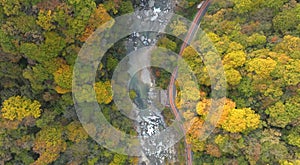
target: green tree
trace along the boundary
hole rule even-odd
[[[290,31],[295,30],[298,24],[300,24],[300,14],[299,16],[300,10],[300,4],[297,4],[294,8],[286,9],[281,12],[273,18],[273,23],[275,30],[279,31],[283,33],[287,33]]]
[[[104,7],[105,7],[107,11],[111,11],[114,13],[112,14],[117,14],[118,12],[118,6],[119,8],[118,3],[114,3],[116,2],[112,0],[108,0],[104,3]]]
[[[46,55],[45,60],[46,60],[59,56],[62,50],[66,47],[66,43],[65,39],[58,34],[59,33],[51,32],[47,32],[44,34],[45,38],[45,43],[40,46],[41,50],[46,53],[44,54]]]
[[[21,5],[21,4],[19,0],[13,1],[1,0],[0,3],[2,5],[4,12],[7,16],[16,15],[20,13]]]
[[[2,23],[1,29],[11,36],[15,36],[20,34],[25,34],[25,33],[38,31],[39,29],[35,22],[35,18],[33,16],[29,16],[24,13],[21,14],[15,17],[8,17],[5,23],[3,25]]]
[[[266,44],[267,40],[266,36],[265,36],[261,34],[256,33],[252,34],[252,35],[248,37],[247,41],[247,45],[248,47],[251,46],[249,47],[253,46],[251,47],[255,46],[257,48],[263,47]]]
[[[297,127],[294,127],[290,130],[288,135],[287,138],[287,142],[292,145],[296,146],[300,148],[300,126],[295,126]]]
[[[127,158],[127,156],[118,154],[115,154],[113,158],[112,162],[109,163],[109,165],[123,165],[124,164],[125,165]]]
[[[188,31],[187,28],[181,20],[177,19],[178,20],[174,20],[170,25],[170,29],[171,28],[174,35],[177,36],[181,35],[187,32]]]
[[[164,37],[160,39],[157,43],[158,46],[163,47],[170,50],[175,51],[177,47],[176,43],[166,37]]]
[[[282,74],[285,84],[289,86],[290,85],[295,85],[299,84],[300,80],[300,70],[299,66],[300,64],[300,60],[294,60],[289,63],[290,64],[285,65],[285,70],[283,71],[286,71]]]
[[[17,54],[17,50],[16,45],[14,42],[14,41],[13,37],[12,37],[7,34],[2,30],[0,28],[0,45],[3,52],[13,54],[11,55],[15,55]]]
[[[131,1],[122,1],[120,5],[120,12],[123,14],[134,12],[134,9]]]
[[[283,128],[290,123],[300,117],[300,113],[296,110],[300,107],[299,101],[299,97],[296,96],[288,98],[285,102],[280,101],[271,106],[266,110],[266,114],[270,115],[269,116],[268,123],[269,121],[270,125]]]

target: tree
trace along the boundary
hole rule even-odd
[[[2,116],[3,118],[11,120],[17,119],[17,120],[21,121],[26,117],[32,116],[32,117],[36,118],[40,117],[41,113],[41,108],[40,110],[41,105],[38,101],[34,100],[34,101],[31,100],[26,97],[17,96],[13,96],[3,102],[2,109],[1,108]]]
[[[200,138],[201,132],[203,128],[202,125],[203,127],[204,120],[198,117],[194,117],[191,121],[190,123],[190,127],[188,129],[186,136],[186,140],[188,144],[192,144],[192,150],[195,152],[204,151],[205,147],[205,141],[200,141],[199,136]]]
[[[270,76],[270,74],[275,68],[277,64],[277,62],[269,57],[265,59],[261,58],[255,58],[251,60],[248,61],[247,64],[246,68],[248,72],[255,72],[258,76],[260,78],[265,79],[265,78]]]
[[[253,0],[231,0],[233,1],[235,5],[234,8],[237,13],[242,14],[248,12],[250,12],[255,9]]]
[[[226,99],[222,108],[222,114],[220,116],[219,120],[217,124],[217,127],[221,127],[222,124],[226,121],[228,117],[228,113],[237,106],[236,105],[232,100],[228,99]],[[196,110],[197,114],[204,118],[206,117],[209,112],[210,108],[211,108],[212,100],[210,99],[204,99],[198,103],[196,107]]]
[[[109,165],[122,165],[126,163],[127,157],[128,156],[117,154],[115,154],[113,158],[112,162],[109,163]]]
[[[99,26],[111,20],[111,18],[109,14],[107,12],[103,5],[104,4],[99,4],[95,11],[91,14],[90,18],[89,18],[87,26],[85,27],[85,31],[83,33],[80,37],[80,41],[84,42]]]
[[[177,47],[176,43],[166,37],[164,37],[160,39],[159,40],[157,43],[157,44],[159,47],[163,47],[169,50],[174,51],[175,51]]]
[[[104,5],[104,6],[107,11],[111,11],[114,13],[112,14],[117,14],[118,13],[119,3],[115,3],[115,1],[113,0],[109,0],[105,2]]]
[[[123,14],[134,12],[134,9],[131,1],[122,1],[120,5],[120,12]]]
[[[298,37],[293,36],[289,35],[286,35],[281,42],[276,45],[274,49],[277,52],[284,53],[290,57],[294,59],[300,59],[300,38]]]
[[[62,135],[63,137],[62,129],[59,127],[52,126],[52,127],[47,126],[37,133],[36,138],[34,142],[33,149],[36,153],[40,154],[39,158],[33,163],[33,165],[46,164],[48,164],[56,160],[59,156],[60,152],[61,152],[65,151],[66,147],[66,142],[63,140]]]
[[[20,1],[19,0],[13,1],[11,1],[1,0],[0,3],[2,6],[4,10],[4,13],[8,16],[15,15],[19,14],[21,7]]]
[[[58,93],[63,94],[71,91],[72,85],[72,77],[73,67],[70,66],[66,64],[63,64],[58,70],[53,73],[54,79],[54,80],[57,85],[55,88],[55,89]]]
[[[239,134],[219,134],[213,138],[213,144],[216,144],[221,151],[223,153],[227,153],[226,154],[226,155],[230,155],[232,157],[237,157],[235,158],[242,156],[241,150],[245,150],[245,142],[241,135]]]
[[[242,78],[242,77],[239,71],[238,71],[234,69],[230,69],[225,71],[226,79],[227,83],[230,85],[235,86],[239,84]]]
[[[244,50],[244,46],[239,43],[235,42],[230,42],[230,45],[229,43],[228,48],[226,52],[227,53],[237,52],[242,51]],[[242,58],[244,58],[243,55]]]
[[[289,161],[287,160],[283,160],[279,161],[280,165],[296,165],[300,164],[300,160]]]
[[[295,126],[297,127],[294,127],[290,130],[288,135],[287,138],[287,142],[292,145],[296,146],[300,148],[300,126]]]
[[[300,22],[300,18],[299,14],[300,10],[300,6],[298,3],[294,8],[286,9],[281,12],[274,17],[272,23],[273,21],[273,25],[275,29],[275,30],[279,31],[283,33],[287,33],[290,31],[295,30],[297,26]]]
[[[54,22],[53,19],[52,11],[50,10],[46,11],[42,10],[40,10],[38,16],[38,20],[35,22],[40,26],[44,29],[44,30],[49,31],[55,28],[55,27],[53,23]]]
[[[218,146],[212,144],[208,144],[207,146],[206,144],[206,150],[207,154],[209,154],[210,155],[218,158],[221,157],[221,152],[219,148],[218,147]]]
[[[64,48],[65,48],[66,44],[65,40],[56,33],[54,32],[46,32],[45,35],[45,39],[46,37],[45,43],[41,44],[42,45],[37,45],[33,43],[22,43],[20,47],[20,52],[24,54],[30,59],[35,60],[41,63],[45,62],[58,56]]]
[[[267,108],[266,112],[269,116],[268,123],[269,121],[270,125],[283,128],[290,123],[300,117],[300,112],[296,110],[300,108],[300,97],[296,96],[290,96],[285,102],[279,101],[273,105]]]
[[[243,66],[246,61],[246,54],[242,51],[233,51],[235,52],[231,52],[225,55],[223,59],[223,63],[225,68],[227,69],[228,68],[235,68]]]
[[[246,13],[253,12],[259,9],[260,8],[270,8],[276,11],[277,10],[281,7],[282,7],[285,2],[287,2],[287,0],[252,0],[230,0],[235,3],[234,9],[237,13],[241,14]]]
[[[263,142],[261,155],[260,162],[263,163],[274,163],[272,164],[278,163],[278,160],[281,160],[287,157],[288,157],[288,150],[284,143],[280,143],[282,142],[276,144],[268,142],[265,142],[264,144]]]
[[[72,142],[79,143],[79,142],[87,139],[88,137],[88,135],[83,128],[80,123],[76,122],[71,122],[67,127],[67,131],[68,139],[72,141]]]
[[[96,98],[99,104],[108,104],[112,101],[113,95],[112,97],[112,92],[111,85],[109,81],[105,81],[107,82],[96,82],[94,86],[94,87],[96,94]]]
[[[212,32],[209,32],[207,35],[212,41],[214,44],[219,53],[222,55],[228,50],[230,43],[229,37],[226,35],[225,35],[221,37],[216,34]],[[232,52],[230,51],[226,52],[228,53]]]
[[[18,51],[17,52],[16,43],[15,45],[14,41],[13,37],[12,37],[7,34],[2,30],[0,28],[0,45],[3,52],[13,54],[11,55],[16,55]]]
[[[60,55],[61,51],[66,47],[66,43],[65,39],[58,34],[59,33],[51,32],[47,32],[44,34],[45,38],[45,43],[40,46],[41,49],[44,53],[45,51],[46,58],[45,60],[51,59]]]
[[[177,36],[181,35],[187,32],[188,31],[187,28],[181,20],[177,19],[178,20],[174,20],[170,25],[170,29],[171,28],[174,35]]]
[[[233,109],[228,113],[228,117],[224,123],[222,124],[222,128],[227,131],[230,132],[234,133],[241,132],[245,132],[253,130],[259,127],[260,121],[260,117],[257,113],[256,115],[255,112],[249,108],[244,108],[240,109]]]
[[[200,99],[200,92],[197,85],[194,81],[190,80],[187,80],[190,78],[184,78],[184,76],[182,76],[182,77],[178,79],[183,89],[178,92],[178,95],[180,95],[180,99],[175,101],[178,101],[179,107],[181,107],[181,105],[187,105],[193,103],[194,103]]]
[[[6,22],[1,27],[1,29],[5,31],[8,34],[12,36],[14,36],[22,34],[24,35],[25,33],[37,31],[39,29],[37,25],[35,23],[35,19],[33,16],[29,16],[23,13],[15,17],[11,17],[7,18]]]
[[[266,36],[265,36],[261,34],[256,33],[252,34],[252,35],[248,37],[247,42],[247,46],[250,47],[254,47],[252,46],[258,47],[256,48],[262,47],[266,44],[267,40]]]
[[[88,23],[88,21],[91,15],[95,10],[96,9],[96,5],[94,1],[92,0],[79,1],[77,0],[67,0],[67,2],[62,4],[57,7],[57,11],[53,14],[54,19],[58,24],[58,25],[57,29],[61,30],[65,37],[65,41],[68,43],[74,43],[76,38],[80,37],[84,31]]]

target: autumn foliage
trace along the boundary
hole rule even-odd
[[[31,100],[26,97],[17,96],[13,96],[3,102],[1,111],[2,115],[2,117],[6,119],[13,120],[15,119],[20,121],[26,117],[31,116],[35,118],[36,118],[40,117],[41,113],[41,108],[40,110],[41,105],[38,101],[34,100],[34,101]]]

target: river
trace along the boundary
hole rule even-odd
[[[137,131],[140,137],[141,144],[143,145],[146,138],[157,134],[161,131],[166,128],[165,122],[160,110],[153,105],[153,97],[159,97],[152,92],[155,87],[155,77],[151,73],[150,68],[145,66],[151,66],[150,58],[151,49],[148,49],[137,56],[137,55],[129,57],[129,68],[128,72],[132,78],[129,87],[137,93],[138,97],[134,101],[134,110],[138,110],[138,118],[136,124]],[[139,4],[135,6],[135,15],[137,20],[147,22],[157,20],[161,23],[159,28],[163,31],[170,20],[165,15],[172,11],[172,6],[173,4],[171,0],[162,1],[158,0],[141,0]],[[143,148],[143,156],[139,160],[139,164],[152,165],[159,165],[164,164],[177,161],[175,146],[165,149],[164,144],[160,143],[158,144],[153,144],[156,149],[155,151],[151,151],[145,145]],[[159,37],[158,33],[152,32],[147,32],[139,33],[137,32],[130,35],[126,44],[127,52],[129,53],[147,46],[155,45]],[[139,26],[139,24],[132,24],[132,26]],[[144,68],[139,71],[138,68]]]

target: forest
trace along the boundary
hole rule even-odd
[[[216,127],[206,140],[199,140],[199,132],[209,112],[212,101],[210,97],[211,84],[207,69],[202,60],[191,46],[185,48],[182,56],[193,71],[199,84],[200,97],[190,97],[197,103],[194,116],[186,108],[183,116],[191,125],[186,134],[186,142],[192,146],[193,156],[193,164],[200,165],[268,165],[300,165],[300,0],[214,0],[201,22],[201,27],[213,43],[221,58],[226,77],[227,91],[224,108]],[[75,61],[81,48],[90,35],[102,24],[124,14],[133,12],[140,0],[0,0],[0,164],[11,165],[19,164],[42,165],[50,164],[55,165],[65,164],[72,165],[82,164],[87,165],[101,164],[118,165],[138,164],[139,158],[114,153],[95,142],[86,132],[77,117],[72,96],[72,77]],[[106,119],[115,127],[131,135],[136,135],[133,122],[119,111],[113,101],[110,78],[115,68],[126,54],[125,45],[121,41],[107,51],[99,67],[94,88],[97,95],[97,101]],[[197,11],[196,7],[200,0],[179,0],[174,10],[178,14],[191,20]],[[174,36],[162,34],[161,39],[157,42],[157,46],[166,48],[178,53],[182,42]],[[168,85],[171,74],[154,68],[153,72],[158,78],[157,84],[165,89]],[[182,35],[189,29],[179,21],[170,26],[174,34]],[[163,113],[169,124],[175,118],[167,107]],[[137,97],[135,91],[130,91],[130,98]],[[183,93],[179,91],[177,99]],[[180,104],[179,98],[176,104]]]

